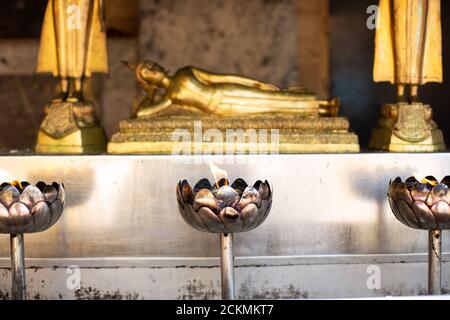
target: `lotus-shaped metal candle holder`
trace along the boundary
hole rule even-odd
[[[264,222],[270,211],[272,198],[269,183],[259,181],[252,186],[248,186],[244,180],[238,178],[230,187],[227,180],[223,179],[217,184],[213,186],[207,179],[203,179],[196,184],[193,189],[186,180],[179,183],[177,189],[177,197],[181,214],[184,220],[190,225],[199,231],[215,233],[235,233],[248,231],[254,229]]]
[[[13,299],[22,300],[26,299],[25,263],[24,260],[24,233],[33,233],[45,231],[55,224],[62,214],[65,202],[65,191],[63,185],[55,183],[48,185],[42,182],[32,185],[27,182],[14,182],[0,184],[0,233],[5,234],[10,234],[11,248],[12,276],[12,295]]]
[[[450,230],[450,177],[444,178],[440,183],[433,177],[430,176],[420,181],[413,177],[408,178],[404,183],[400,177],[390,182],[389,186],[388,197],[391,208],[396,218],[405,225],[411,228],[425,230],[429,230],[429,251],[428,255],[429,269],[428,286],[429,294],[436,295],[441,295],[441,271],[442,237],[441,230]]]
[[[251,230],[262,224],[269,214],[272,203],[272,192],[268,182],[257,181],[253,186],[249,186],[243,179],[238,179],[230,186],[227,179],[222,179],[213,185],[206,179],[202,179],[192,188],[186,180],[180,181],[176,189],[180,214],[187,224],[200,231],[220,234],[221,252],[222,296],[223,300],[230,300],[235,298],[234,281],[234,258],[232,242],[233,233],[243,232]]]

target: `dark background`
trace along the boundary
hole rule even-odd
[[[379,3],[373,0],[330,0],[331,82],[331,90],[332,96],[340,97],[342,101],[341,114],[350,118],[352,128],[359,136],[363,151],[367,147],[371,130],[375,125],[379,115],[379,110],[383,103],[394,101],[394,88],[388,84],[377,84],[372,81],[372,75],[374,44],[374,31],[366,28],[366,21],[368,17],[366,10],[369,5]],[[11,1],[2,1],[0,13],[0,39],[17,38],[39,38],[41,25],[47,1],[43,0],[13,0]],[[429,84],[421,88],[421,97],[424,102],[431,104],[434,110],[434,118],[444,132],[446,141],[450,142],[450,112],[449,108],[450,94],[448,83],[450,76],[450,1],[446,0],[442,2],[442,10],[444,61],[444,84]],[[133,31],[124,32],[110,26],[108,32],[109,36],[133,36]]]

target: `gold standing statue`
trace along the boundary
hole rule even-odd
[[[374,82],[389,82],[397,86],[397,103],[385,105],[382,110],[382,117],[378,125],[374,130],[370,148],[398,152],[428,152],[445,150],[445,145],[442,133],[432,119],[432,108],[421,103],[419,97],[419,86],[432,82],[442,83],[443,79],[442,62],[442,41],[440,0],[380,0],[376,35],[374,69]]]
[[[38,73],[50,73],[59,78],[61,93],[60,97],[54,100],[46,109],[47,114],[41,126],[35,151],[42,153],[88,153],[105,151],[107,142],[104,130],[98,124],[98,120],[95,115],[95,105],[90,101],[86,101],[83,95],[83,82],[94,73],[108,73],[108,66],[104,9],[104,0],[49,0],[43,24],[37,70]]]
[[[338,100],[324,101],[317,100],[314,94],[304,89],[296,87],[281,89],[274,85],[249,78],[230,74],[217,74],[194,67],[183,67],[171,75],[162,67],[153,61],[145,61],[135,65],[126,63],[134,72],[138,83],[146,93],[133,107],[133,119],[120,122],[120,132],[114,135],[108,146],[108,153],[170,153],[175,149],[178,142],[173,140],[173,134],[177,129],[186,128],[192,132],[195,122],[201,120],[204,130],[215,129],[220,131],[225,135],[228,129],[280,130],[280,152],[286,153],[307,152],[359,152],[358,138],[353,134],[348,132],[349,124],[346,119],[337,117],[339,105]],[[203,141],[203,148],[209,148],[214,142]],[[248,148],[252,147],[250,142],[242,142]]]

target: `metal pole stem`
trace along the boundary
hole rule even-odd
[[[234,274],[234,264],[233,241],[233,234],[220,233],[221,255],[221,272],[222,294],[222,300],[235,300]]]
[[[429,249],[428,258],[429,262],[428,271],[428,291],[429,295],[441,295],[441,258],[442,248],[441,246],[442,242],[441,235],[441,230],[429,230]]]
[[[25,272],[24,249],[24,238],[23,234],[10,234],[11,253],[12,273],[12,298],[15,300],[26,300],[26,289]]]

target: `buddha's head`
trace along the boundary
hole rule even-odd
[[[140,85],[144,87],[150,86],[163,87],[167,87],[170,81],[167,71],[161,66],[153,61],[146,60],[136,64],[128,63],[129,62],[124,62],[128,67],[135,71],[136,78]]]

